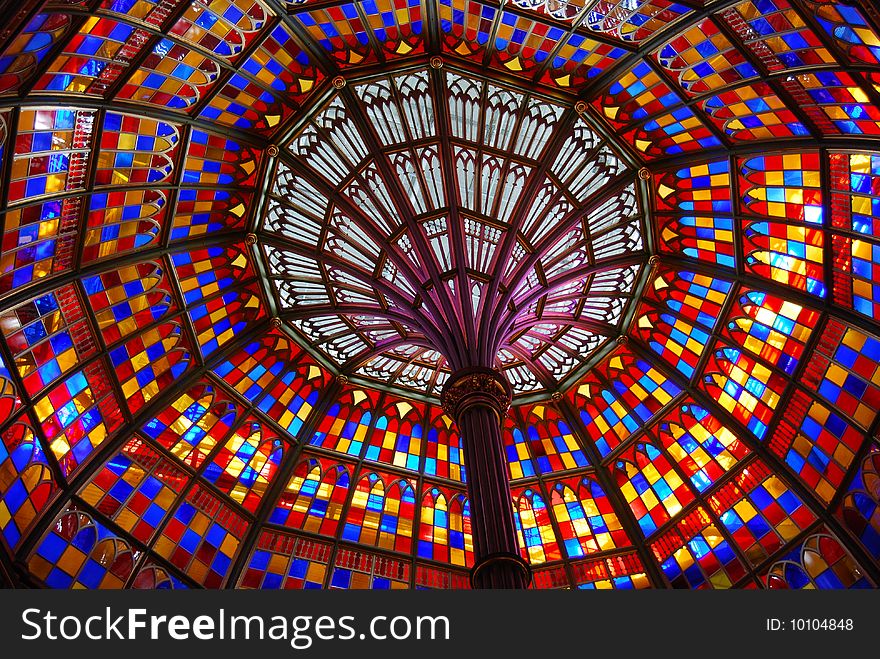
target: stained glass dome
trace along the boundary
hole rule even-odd
[[[474,558],[467,462],[458,428],[440,403],[451,374],[475,366],[495,368],[512,387],[514,401],[502,425],[514,522],[522,557],[532,566],[532,588],[875,588],[880,580],[880,13],[870,0],[367,0],[23,0],[5,13],[0,34],[0,333],[0,577],[3,583],[58,588],[467,588]]]

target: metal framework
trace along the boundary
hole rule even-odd
[[[462,480],[425,472],[426,444],[418,447],[417,468],[309,443],[341,395],[358,386],[378,393],[364,434],[378,434],[379,410],[404,399],[418,405],[424,429],[451,373],[470,366],[495,367],[513,384],[515,425],[526,428],[528,410],[543,403],[558,411],[588,465],[568,465],[512,479],[515,492],[533,488],[550,508],[553,489],[563,477],[593,476],[607,495],[633,546],[597,553],[602,561],[637,555],[648,582],[661,587],[673,582],[654,546],[692,514],[702,514],[748,570],[729,585],[746,587],[809,538],[829,532],[839,539],[873,585],[880,584],[878,561],[839,513],[879,430],[876,414],[864,425],[850,412],[839,414],[860,439],[828,499],[806,483],[770,440],[786,434],[784,412],[802,403],[837,409],[816,387],[806,387],[812,357],[831,361],[824,337],[838,325],[872,338],[880,335],[879,316],[856,309],[850,284],[853,243],[874,244],[876,228],[858,228],[841,205],[854,194],[833,167],[880,144],[880,61],[858,60],[819,10],[829,4],[860,8],[865,32],[880,32],[870,3],[777,2],[795,32],[812,35],[824,62],[785,66],[760,35],[735,12],[741,1],[664,3],[635,23],[623,3],[603,17],[598,10],[554,14],[549,2],[482,2],[487,17],[456,32],[450,3],[433,0],[395,5],[420,14],[420,33],[395,18],[396,38],[358,3],[342,18],[339,0],[298,3],[265,0],[229,29],[241,38],[240,50],[226,57],[179,26],[192,8],[186,1],[121,13],[94,1],[82,6],[27,2],[0,34],[1,54],[43,13],[64,14],[70,20],[38,59],[23,68],[18,85],[0,89],[0,128],[3,138],[0,209],[9,235],[26,223],[16,218],[43,204],[58,203],[58,217],[44,216],[32,240],[48,253],[49,220],[58,222],[55,247],[39,277],[0,289],[0,313],[10,313],[40,296],[72,286],[96,347],[77,361],[77,370],[99,369],[118,404],[131,396],[115,356],[133,335],[115,338],[89,301],[95,277],[150,262],[160,265],[173,311],[138,325],[138,337],[173,323],[183,338],[192,365],[137,408],[121,404],[119,425],[69,474],[39,406],[62,380],[34,389],[16,347],[0,342],[18,407],[0,426],[0,435],[23,420],[33,429],[56,487],[53,494],[0,567],[0,580],[32,580],[28,560],[72,500],[120,537],[129,533],[82,495],[100,466],[199,381],[210,381],[239,406],[238,420],[253,417],[290,444],[255,510],[246,510],[204,474],[233,435],[231,427],[198,467],[183,466],[190,483],[175,495],[173,510],[199,487],[235,510],[249,524],[224,579],[238,585],[265,531],[284,533],[271,514],[304,457],[351,460],[351,483],[373,470],[413,484],[417,506],[434,485],[462,493]],[[644,541],[640,519],[620,489],[614,464],[641,441],[658,445],[656,420],[683,404],[696,403],[729,429],[816,516],[778,549],[754,564],[710,499],[732,480],[724,475],[659,524]],[[817,314],[791,372],[767,353],[735,345],[755,367],[779,377],[775,408],[762,437],[705,387],[709,364],[733,339],[729,330],[739,298],[754,289]],[[293,435],[285,421],[222,377],[219,370],[267,333],[291,338],[301,360],[333,377]],[[649,311],[668,315],[673,327],[698,326],[685,308],[664,307],[649,291],[659,272],[687,272],[731,283],[689,376],[652,345],[638,325]],[[615,389],[606,361],[625,352],[649,366],[678,390],[646,420],[632,400],[619,399],[619,413],[644,421],[624,441],[605,452],[585,425],[574,392],[593,376],[601,390]],[[32,195],[18,172],[32,152],[13,139],[40,132],[39,119],[26,131],[28,116],[60,107],[74,108],[62,186]],[[55,88],[63,58],[75,56],[72,38],[100,18],[130,35],[82,88]],[[91,222],[113,185],[163,198],[155,234],[122,218],[116,250],[89,257],[112,231]],[[171,50],[211,73],[185,109],[135,96]],[[686,83],[689,66],[666,64],[662,50],[691,31],[704,31],[713,24],[714,75],[729,75],[718,87],[695,92]],[[337,557],[351,550],[457,573],[463,567],[343,536],[298,530],[298,537],[331,544],[323,585],[329,587]],[[741,201],[751,187],[817,190],[819,221],[811,222]],[[229,248],[249,262],[229,287],[206,288],[181,265],[192,254]],[[725,161],[727,178],[702,189],[730,204],[696,210],[671,183],[680,171]],[[662,229],[703,212],[729,222],[729,240],[700,234],[700,248],[674,248]],[[778,255],[781,234],[818,249],[823,294],[782,272],[795,253]],[[208,352],[200,309],[227,308],[249,295],[259,307]],[[749,161],[774,155],[815,154],[817,182],[789,182],[793,171],[812,172],[805,162],[754,185]],[[292,51],[284,72],[244,65],[268,58],[264,37],[282,30]],[[197,580],[150,548],[171,521],[167,516],[150,541],[129,540],[146,560],[192,586]],[[535,573],[561,571],[568,586],[583,582],[571,556],[534,563]],[[338,27],[371,26],[341,45],[321,31],[321,19],[333,15]],[[219,229],[202,233],[173,218],[198,215],[196,196]],[[25,239],[2,249],[14,271],[33,249]],[[574,40],[590,39],[590,65],[569,67]],[[696,255],[707,242],[720,254],[729,243],[733,266]],[[116,115],[141,121],[129,148]],[[622,80],[639,65],[645,92],[627,91]],[[137,139],[161,140],[170,126],[177,141],[166,148],[141,146]],[[792,77],[821,79],[830,101]],[[519,28],[537,58],[510,47]],[[287,373],[272,371],[261,390],[283,387]],[[565,539],[562,522],[551,514],[545,528]],[[690,483],[684,463],[673,462],[669,472]],[[272,74],[292,89],[305,80],[301,93],[279,91]],[[164,460],[178,460],[169,448],[152,447]],[[421,518],[415,514],[410,537],[419,538]],[[401,583],[420,585],[414,567]],[[248,113],[243,97],[266,106]],[[656,127],[684,121],[680,133]],[[344,521],[352,506],[351,495],[339,513]],[[862,121],[862,135],[843,130]],[[204,256],[205,268],[227,266]],[[855,102],[863,109],[840,119]]]

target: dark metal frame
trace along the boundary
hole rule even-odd
[[[124,75],[113,85],[104,99],[65,94],[29,96],[34,82],[42,76],[67,42],[66,37],[55,44],[18,96],[4,98],[2,105],[12,107],[9,129],[14,130],[18,108],[52,105],[68,102],[87,109],[134,111],[142,115],[183,125],[185,134],[193,127],[204,128],[227,136],[257,148],[265,148],[275,139],[295,131],[300,120],[322,104],[330,91],[329,80],[343,73],[310,37],[296,20],[289,16],[279,0],[264,0],[279,17],[272,24],[284,23],[327,76],[328,80],[313,93],[309,107],[282,124],[267,138],[233,128],[217,125],[194,116],[123,100],[109,100],[125,81]],[[116,452],[141,424],[167,405],[199,379],[208,376],[214,366],[235,353],[247,342],[263,334],[270,327],[267,320],[255,324],[205,361],[195,350],[194,358],[200,361],[170,387],[162,391],[137,413],[131,416],[124,410],[126,421],[115,437],[100,447],[81,470],[68,483],[62,478],[50,450],[44,450],[61,487],[53,500],[22,543],[17,553],[18,560],[15,566],[10,565],[5,555],[0,556],[0,580],[10,584],[17,582],[17,575],[27,582],[24,559],[67,502],[70,494],[74,493],[89,480],[95,468]],[[782,463],[760,443],[750,438],[749,432],[734,420],[732,416],[662,360],[658,358],[637,339],[630,339],[629,346],[633,352],[650,363],[666,377],[678,385],[699,404],[705,407],[737,433],[753,452],[775,470],[777,474],[819,517],[819,523],[824,524],[842,540],[876,583],[880,583],[880,568],[838,521],[833,512],[839,506],[863,459],[870,449],[872,439],[880,430],[880,415],[864,435],[865,440],[849,468],[842,484],[831,504],[826,506],[794,477]],[[162,233],[160,244],[155,247],[113,257],[87,265],[77,264],[73,270],[46,278],[24,288],[10,293],[0,300],[0,308],[7,309],[51,288],[79,281],[82,277],[103,272],[125,265],[153,259],[166,260],[170,254],[208,245],[239,243],[245,238],[245,231],[226,232],[212,236],[169,243],[167,230]],[[589,99],[640,60],[651,61],[647,56],[662,45],[673,31],[687,25],[692,25],[705,18],[738,4],[739,0],[721,0],[706,3],[679,1],[694,8],[694,12],[659,31],[638,45],[621,43],[610,37],[590,32],[591,39],[621,47],[629,52],[591,82],[575,92],[541,87],[540,92],[559,101],[572,104],[576,99]],[[824,321],[831,317],[837,318],[865,332],[880,335],[880,323],[837,305],[829,298],[820,300],[806,293],[801,293],[743,271],[741,254],[738,255],[736,272],[706,264],[687,257],[663,254],[662,261],[667,264],[707,274],[733,278],[742,286],[754,287],[820,310]],[[747,59],[764,75],[758,80],[766,81],[808,128],[811,134],[810,138],[796,138],[773,142],[774,149],[791,150],[820,148],[823,164],[827,166],[829,149],[845,151],[853,148],[855,142],[864,149],[880,150],[880,137],[824,136],[779,83],[779,74],[771,74],[740,40],[734,31],[722,21],[717,21],[725,36],[742,50]],[[274,481],[264,495],[262,504],[255,516],[243,515],[252,520],[251,529],[242,542],[228,579],[230,586],[236,583],[269,515],[276,496],[286,484],[305,447],[306,443],[339,389],[338,381],[331,385],[304,425],[299,441],[292,444]],[[604,467],[597,452],[580,429],[576,412],[566,399],[557,405],[595,469],[560,472],[524,480],[522,484],[534,483],[547,496],[545,481],[565,475],[594,474],[615,503],[615,508],[623,524],[633,538],[640,537],[635,520]],[[766,141],[735,144],[715,127],[711,120],[696,106],[694,111],[722,142],[722,147],[689,154],[659,158],[651,162],[651,167],[666,169],[706,160],[714,156],[731,158],[734,197],[737,192],[736,157],[762,153],[769,146]],[[483,62],[479,64],[465,61],[443,52],[436,0],[428,0],[426,4],[426,55],[402,59],[403,64],[422,65],[432,56],[443,56],[465,71],[484,73],[494,47],[490,44]],[[802,71],[827,69],[847,72],[862,82],[861,74],[873,68],[848,64],[844,52],[818,25],[816,19],[800,0],[794,0],[791,5],[841,64],[837,66],[807,68]],[[646,543],[636,542],[636,548],[654,585],[666,585],[666,579]],[[19,13],[10,18],[9,26],[0,36],[14,35],[16,27],[23,26],[39,9],[41,3],[28,1]],[[112,16],[116,20],[134,25],[154,35],[128,69],[132,72],[146,57],[160,38],[172,38],[141,24],[128,21],[123,17]],[[47,445],[16,371],[12,369],[13,382],[21,394],[26,416],[46,449]],[[74,15],[74,24],[68,37],[96,10],[100,3],[95,0],[86,10],[64,7],[57,10]],[[206,106],[237,67],[221,62],[221,76],[212,86],[213,91],[201,100],[197,109]],[[829,237],[830,199],[828,185],[827,168],[823,167],[824,230]],[[651,63],[652,68],[678,92],[682,105],[694,106],[700,98],[692,99],[680,92],[677,84],[658,66]],[[358,68],[356,75],[362,77],[387,72],[387,62],[380,52],[380,64]],[[594,108],[588,108],[584,111],[588,121],[605,137],[614,133],[603,125]],[[880,18],[870,1],[850,0],[862,8],[875,27],[880,27]],[[522,77],[493,70],[492,75],[499,80],[521,88],[525,83]],[[622,146],[623,157],[634,165],[645,164],[645,158],[629,147]],[[178,317],[191,341],[195,335],[183,304],[179,304],[180,310]],[[418,474],[419,498],[424,485],[433,481],[461,489],[461,483],[447,482]],[[447,199],[455,198],[455,190],[449,188],[450,162],[448,151],[441,160],[446,168]],[[259,417],[277,430],[277,425],[249,403],[244,410]],[[880,108],[880,94],[869,85],[862,85],[872,102]],[[779,408],[784,410],[795,388],[790,382],[780,401]],[[2,167],[7,181],[12,161],[12,149],[8,149]],[[503,11],[534,18],[534,14],[517,8],[507,3]],[[338,4],[337,0],[324,0],[307,5],[309,10]],[[251,208],[246,219],[251,230],[256,228],[259,217]],[[185,2],[164,22],[167,28],[184,10]],[[181,186],[178,178],[173,184],[155,186],[175,193]],[[809,355],[821,332],[817,328],[804,354]],[[561,146],[561,140],[557,139],[547,149],[554,158]],[[440,124],[442,143],[447,144],[448,126]],[[110,368],[105,353],[101,352],[93,358]],[[338,547],[349,547],[345,542],[324,538],[334,544],[334,557]],[[12,357],[5,345],[0,345],[0,353],[7,361]],[[342,90],[343,97],[350,101],[354,100],[353,92],[348,88]],[[382,471],[413,475],[382,464]],[[507,240],[501,249],[503,254],[509,254],[513,240]],[[308,451],[338,457],[335,453],[310,447]],[[261,177],[273,169],[265,157]],[[357,546],[370,552],[403,558],[395,554]],[[414,563],[430,563],[410,555],[403,559]],[[371,135],[372,131],[358,119],[363,135]],[[400,189],[392,191],[394,198],[401,202],[404,192]],[[827,269],[831,262],[828,246],[826,252],[826,278],[830,286]],[[431,78],[436,92],[439,78],[437,72],[432,72]],[[382,153],[374,140],[367,146],[375,153]],[[8,208],[8,199],[4,196],[0,202],[0,212]],[[492,32],[497,32],[501,14],[498,10]],[[577,32],[578,27],[561,23],[557,26]],[[175,568],[166,564],[167,569],[187,581]],[[267,294],[269,309],[274,308],[273,296]],[[358,471],[364,468],[364,458],[356,461]],[[571,111],[562,121],[573,121],[575,115]],[[569,576],[573,580],[569,562],[563,561]],[[739,234],[734,242],[738,251],[742,243]],[[808,358],[804,357],[796,375],[802,371]],[[499,8],[503,5],[495,0],[486,3]],[[466,275],[459,271],[459,282],[466,282]],[[297,166],[289,158],[281,157],[288,165]],[[176,280],[172,269],[168,268],[170,281]],[[94,314],[89,311],[89,321],[94,328]],[[614,349],[610,343],[600,356]],[[697,502],[704,502],[707,495],[697,496]],[[383,158],[377,158],[382,167],[388,167]],[[266,182],[261,180],[262,189],[255,192],[265,192]],[[615,554],[590,555],[591,559]],[[525,200],[534,190],[522,193]],[[769,558],[763,565],[770,565],[775,556]],[[179,296],[179,284],[175,284],[175,295]],[[649,428],[639,432],[652,436]],[[255,45],[239,57],[245,58]],[[380,395],[380,406],[388,394]],[[461,254],[457,254],[457,263],[462,264]],[[480,332],[489,329],[482,322]],[[331,556],[328,578],[334,562]],[[711,346],[707,346],[704,354],[710,354]],[[790,550],[791,544],[776,554]],[[410,584],[416,580],[414,569]],[[164,563],[152,555],[151,560]],[[724,528],[715,520],[717,529]],[[85,195],[92,191],[87,185]],[[637,434],[627,442],[636,441]],[[412,225],[412,218],[407,218],[407,223]],[[81,214],[80,227],[85,219]],[[536,74],[536,79],[547,65]],[[102,518],[102,523],[113,524]],[[835,228],[834,232],[847,233]],[[808,529],[802,536],[814,530]],[[518,210],[520,217],[524,209]],[[751,571],[757,575],[759,569]],[[660,236],[653,236],[655,242]]]

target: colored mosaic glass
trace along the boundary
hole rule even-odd
[[[189,477],[150,447],[141,439],[134,437],[104,465],[80,491],[80,496],[90,505],[140,542],[147,543],[173,507],[178,496],[189,481]]]
[[[815,224],[821,223],[823,218],[819,155],[813,151],[800,154],[787,154],[762,156],[739,160],[742,212]]]
[[[533,564],[539,564],[560,559],[562,554],[552,526],[550,509],[546,504],[542,495],[531,487],[520,490],[513,490],[514,516],[520,549],[523,558]]]
[[[322,369],[306,354],[298,354],[294,361],[288,361],[292,365],[281,372],[278,379],[268,389],[265,394],[257,403],[257,407],[274,419],[297,440],[304,440],[300,433],[318,402],[319,397],[329,378],[327,372]]]
[[[724,333],[749,352],[788,375],[793,375],[811,334],[819,319],[819,313],[807,307],[786,301],[762,291],[742,291],[731,309]]]
[[[348,549],[340,549],[336,555],[328,587],[332,589],[352,589],[393,590],[408,589],[412,571],[412,567],[410,563],[401,560]]]
[[[83,189],[92,143],[95,115],[95,110],[61,109],[23,109],[19,116],[11,176],[6,193],[10,201],[14,202],[63,192]],[[63,207],[78,204],[78,200],[67,200],[61,204],[60,214],[63,219],[70,213],[76,213],[75,209]]]
[[[646,60],[636,65],[609,87],[605,93],[593,103],[634,147],[650,157],[680,153],[719,146],[721,142],[689,107],[681,105],[681,98],[658,74]]]
[[[478,362],[498,368],[514,391],[501,431],[519,547],[534,567],[531,588],[874,588],[880,548],[877,424],[880,407],[880,340],[871,328],[880,317],[880,156],[870,140],[880,134],[880,34],[873,6],[820,0],[742,0],[716,4],[665,0],[553,1],[423,0],[61,0],[17,9],[0,37],[0,339],[0,541],[9,578],[40,586],[86,588],[467,588],[474,556],[462,439],[439,405],[443,386],[457,369]]]
[[[864,429],[869,428],[880,408],[880,369],[877,365],[877,356],[880,352],[880,340],[876,337],[866,334],[835,319],[829,319],[825,326],[821,340],[809,363],[804,375],[804,382],[839,411],[847,415]]]
[[[471,530],[469,504],[464,494],[434,487],[423,494],[420,511],[419,536],[416,551],[417,558],[437,561],[470,568],[473,563],[473,541]]]
[[[374,472],[363,472],[359,477],[351,498],[350,506],[341,531],[341,539],[408,554],[411,550],[416,505],[414,483],[408,480]]]
[[[522,431],[527,438],[531,453],[540,473],[545,473],[587,467],[589,463],[566,422],[555,408],[543,405],[536,405],[522,411],[523,424]]]
[[[238,585],[239,588],[278,589],[291,590],[323,588],[333,547],[310,539],[267,531],[263,531],[249,559]]]
[[[768,589],[859,589],[875,587],[850,553],[842,546],[838,540],[826,532],[809,536],[792,551],[773,564],[761,578]]]
[[[773,139],[808,135],[809,131],[787,107],[766,83],[756,83],[723,92],[702,102],[701,106],[717,126],[727,135],[737,140]]]
[[[217,452],[202,473],[203,477],[251,513],[255,512],[268,488],[276,476],[286,447],[284,443],[267,430],[258,422],[251,418],[245,421],[229,438]]]
[[[222,586],[237,552],[241,539],[245,537],[249,523],[231,508],[200,485],[195,485],[186,495],[184,500],[180,502],[154,543],[153,550],[199,584],[207,588],[218,588]]]
[[[612,451],[638,429],[638,424],[633,414],[624,406],[619,397],[609,386],[599,380],[593,375],[589,375],[575,388],[569,393],[570,399],[577,409],[587,435],[593,441],[603,457],[607,457]]]
[[[135,250],[156,243],[165,217],[167,198],[165,194],[156,190],[113,190],[95,193],[89,196],[89,205],[87,211],[87,229],[82,252],[82,262],[87,263],[114,255]]]
[[[351,466],[346,464],[337,463],[318,457],[311,457],[301,460],[297,465],[284,491],[280,495],[269,519],[271,523],[335,538],[337,528],[349,493],[351,476]]]
[[[821,39],[810,29],[788,0],[748,0],[721,12],[723,19],[743,41],[746,47],[753,53],[772,71],[835,63],[834,58],[823,45]]]
[[[189,314],[201,352],[206,357],[227,344],[238,334],[244,331],[253,322],[264,316],[262,300],[255,286],[249,286],[237,291],[228,291],[201,304],[195,305],[189,309]]]
[[[94,311],[98,326],[106,345],[112,345],[145,327],[167,316],[174,308],[170,291],[170,283],[166,280],[164,268],[159,263],[151,261],[122,267],[117,270],[110,270],[96,276],[84,277],[82,283],[90,307]]]
[[[793,492],[759,460],[754,460],[735,474],[733,478],[709,497],[709,504],[739,549],[752,566],[758,565],[812,524],[816,517],[797,495]]]
[[[664,449],[688,476],[694,489],[700,492],[704,492],[716,483],[750,453],[745,444],[739,440],[735,434],[705,409],[688,401],[671,412],[657,425],[657,433]]]
[[[662,237],[661,250],[673,253],[680,253],[693,258],[731,268],[735,267],[736,261],[733,236],[733,220],[729,218],[704,216],[659,216],[657,220],[660,226],[660,233]]]
[[[12,415],[20,406],[20,399],[12,378],[12,374],[6,366],[3,359],[0,357],[0,425],[4,425],[9,420]]]
[[[706,19],[695,25],[678,35],[653,55],[663,67],[675,75],[679,84],[689,95],[700,95],[726,87],[743,80],[747,80],[758,76],[758,72],[748,61],[741,51],[734,47],[712,19]]]
[[[502,428],[502,435],[505,446],[505,453],[508,465],[509,475],[512,480],[534,476],[536,472],[529,450],[527,439],[512,417],[508,416],[504,421]]]
[[[862,545],[875,559],[880,557],[880,450],[874,440],[862,461],[837,513],[847,528],[858,538]]]
[[[256,151],[237,142],[212,133],[194,129],[191,134],[189,146],[183,168],[182,183],[189,185],[229,186],[227,185],[248,186],[252,184],[256,173],[259,157]]]
[[[747,356],[742,350],[719,343],[718,348],[710,357],[706,366],[701,387],[708,393],[739,422],[743,424],[759,438],[763,438],[776,406],[787,385],[782,375]]]
[[[34,409],[50,448],[55,456],[64,475],[71,476],[112,433],[119,429],[123,422],[120,405],[113,393],[105,368],[98,362],[93,362],[83,369],[74,372],[34,403]]]
[[[835,277],[834,284],[834,297],[837,302],[871,318],[880,319],[880,287],[877,283],[880,279],[880,247],[872,239],[880,230],[880,155],[865,152],[856,154],[834,153],[830,155],[830,178],[832,191],[831,208],[831,221],[833,226],[860,234],[858,239],[836,234],[833,239]]]
[[[109,351],[109,356],[127,405],[132,412],[137,411],[153,398],[162,390],[178,379],[191,363],[191,356],[183,336],[183,331],[178,323],[167,322],[146,330],[116,348]]]
[[[295,110],[324,76],[311,62],[307,54],[300,48],[284,25],[275,27],[259,47],[221,87],[200,114],[203,118],[239,128],[266,132],[275,128]]]
[[[0,257],[0,292],[6,293],[35,283],[40,279],[59,272],[70,271],[74,262],[74,249],[77,238],[74,219],[77,203],[53,200],[8,210],[3,218],[4,232],[4,248]]]
[[[354,456],[359,456],[374,414],[378,396],[373,392],[353,389],[349,389],[340,394],[339,399],[329,410],[317,428],[309,443]]]
[[[144,562],[129,582],[129,587],[133,589],[148,590],[184,590],[189,588],[188,584],[184,582],[166,568],[157,564],[153,561]]]
[[[651,584],[637,553],[632,553],[619,556],[596,560],[574,563],[572,569],[575,575],[575,582],[578,589],[589,590],[602,590],[619,589],[626,590],[650,588]]]
[[[797,81],[804,89],[811,102],[805,105],[807,112],[818,117],[817,123],[829,123],[829,128],[824,132],[838,132],[842,134],[853,135],[865,134],[870,135],[880,134],[880,111],[868,102],[868,98],[863,88],[853,76],[843,72],[822,71],[798,76]]]
[[[880,36],[877,31],[866,19],[865,15],[858,7],[816,2],[809,0],[810,4],[815,6],[818,21],[822,27],[846,52],[849,57],[855,62],[864,62],[874,64],[880,63]]]
[[[589,29],[609,35],[624,41],[637,43],[646,39],[691,11],[688,7],[666,0],[609,0],[592,6],[586,16],[586,25]]]
[[[728,214],[733,211],[731,192],[730,162],[726,159],[712,161],[663,173],[656,177],[655,184],[658,207],[663,210],[703,213],[721,213]]]
[[[670,530],[658,538],[651,547],[673,588],[708,589],[719,589],[730,588],[746,575],[746,570],[733,549],[713,522],[704,508],[700,507],[687,515]]]
[[[23,29],[0,55],[0,94],[13,92],[17,90],[36,73],[37,68],[55,43],[59,41],[70,29],[71,24],[70,15],[54,13],[40,13],[33,17]]]
[[[55,588],[119,589],[123,587],[132,574],[141,553],[123,536],[118,535],[99,522],[93,515],[74,506],[69,506],[57,517],[28,560],[29,571],[49,587]]]
[[[96,352],[96,343],[88,327],[88,322],[74,287],[68,285],[8,310],[0,316],[3,334],[15,360],[15,364],[28,394],[34,395],[83,363]]]
[[[486,5],[474,0],[439,0],[438,7],[440,26],[443,33],[444,46],[451,51],[463,56],[470,57],[484,51],[490,39],[493,24],[498,10],[490,5]]]
[[[215,447],[229,432],[236,418],[238,411],[235,405],[224,398],[214,385],[199,383],[181,394],[154,417],[143,425],[143,431],[182,462],[198,469]]]
[[[654,351],[689,378],[693,376],[701,355],[709,342],[709,333],[714,327],[731,286],[724,280],[688,272],[661,272],[648,287],[646,297],[672,313],[663,313],[646,305],[642,306],[637,323],[637,332]]]
[[[550,497],[552,514],[558,527],[565,552],[569,559],[579,558],[589,554],[623,548],[631,544],[606,493],[594,478],[588,476],[580,478],[571,478],[553,485]]]
[[[108,112],[105,116],[101,134],[95,178],[95,186],[112,186],[155,183],[163,181],[171,175],[173,168],[173,150],[179,141],[179,128],[173,124],[127,114]]]
[[[197,104],[220,75],[220,64],[201,53],[169,39],[162,39],[156,45],[138,69],[128,79],[119,93],[119,97],[168,108],[183,110]]]
[[[439,407],[432,405],[429,409],[424,463],[423,470],[426,475],[458,481],[466,483],[466,476],[461,438],[458,433],[451,419],[445,415]]]
[[[118,79],[126,64],[137,51],[146,33],[130,25],[104,17],[93,16],[88,18],[77,34],[70,38],[60,54],[51,63],[48,70],[37,82],[36,89],[47,92],[68,92],[95,95],[103,95],[108,85]]]
[[[251,198],[248,194],[223,190],[199,189],[185,188],[178,192],[176,211],[172,220],[169,238],[173,241],[242,228],[245,214]]]
[[[337,6],[311,11],[306,10],[296,14],[296,18],[304,27],[312,38],[343,66],[375,61],[377,54],[370,41],[371,29],[372,25],[362,17],[355,3],[346,3]]]
[[[289,339],[276,333],[271,333],[262,339],[248,343],[243,349],[214,369],[214,373],[246,399],[253,402],[273,383],[284,368],[285,364],[293,361],[293,357],[299,353],[298,349],[292,346]]]
[[[0,517],[0,531],[3,539],[9,547],[15,547],[37,517],[45,508],[57,485],[39,442],[32,428],[25,422],[19,420],[9,427],[0,437]]]
[[[241,54],[245,48],[255,37],[265,24],[268,17],[266,9],[256,0],[213,0],[209,2],[202,0],[195,0],[169,31],[171,35],[178,37],[190,44],[204,48],[218,57],[230,60]]]
[[[206,299],[221,291],[227,291],[243,280],[249,280],[253,275],[253,267],[242,246],[232,246],[228,247],[214,247],[173,254],[172,258],[185,302],[189,304]]]
[[[666,456],[650,444],[640,443],[621,454],[613,468],[613,474],[621,491],[631,508],[644,535],[649,536],[677,514],[694,499],[693,493],[673,468]]]
[[[819,402],[811,400],[804,392],[796,391],[792,397],[770,444],[771,449],[784,460],[794,473],[826,503],[830,503],[840,487],[855,456],[864,439],[862,433],[844,418]]]
[[[626,406],[645,424],[670,402],[682,390],[650,364],[629,354],[627,350],[620,350],[606,362],[604,372],[611,386],[617,393]]]
[[[419,461],[424,431],[424,405],[399,400],[387,399],[382,414],[377,416],[376,422],[368,440],[364,457],[368,460],[389,464],[415,471],[419,469]]]

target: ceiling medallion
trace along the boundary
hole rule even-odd
[[[501,372],[517,397],[546,398],[550,392],[570,386],[595,352],[619,334],[648,258],[638,172],[623,159],[621,150],[592,127],[590,117],[567,112],[565,106],[521,89],[455,70],[436,57],[428,68],[346,82],[349,93],[332,96],[282,146],[259,231],[271,290],[293,333],[355,379],[410,395],[418,393],[437,399],[446,380],[458,369],[477,364]],[[436,122],[436,116],[448,116],[449,124]]]

